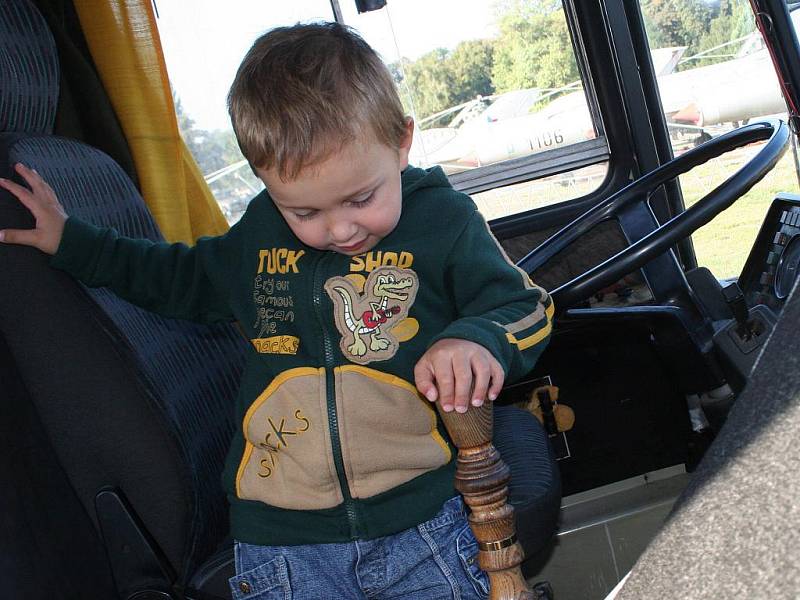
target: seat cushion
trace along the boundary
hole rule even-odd
[[[510,469],[509,502],[515,509],[517,534],[526,556],[532,556],[543,548],[550,540],[556,529],[561,499],[561,488],[559,471],[545,431],[540,422],[529,412],[514,406],[498,406],[494,410],[494,430],[493,443]]]

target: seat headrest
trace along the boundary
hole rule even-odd
[[[0,12],[0,132],[51,133],[54,125],[59,89],[59,70],[57,52],[53,37],[44,19],[30,0],[3,0]]]

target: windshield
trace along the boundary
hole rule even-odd
[[[756,29],[749,0],[722,0],[715,2],[700,0],[684,0],[669,2],[642,0],[640,4],[652,54],[662,58],[661,68],[656,70],[659,91],[674,154],[678,155],[706,140],[760,118],[776,117],[786,120],[786,107],[771,60],[761,35]],[[791,153],[786,153],[776,168],[730,209],[696,232],[692,237],[698,263],[707,266],[716,276],[724,278],[738,276],[771,202],[778,192],[794,188],[797,181]],[[691,205],[714,188],[759,150],[758,144],[744,147],[704,164],[679,178],[686,206]],[[795,11],[792,18],[797,19],[800,13]]]
[[[357,30],[380,53],[395,79],[405,110],[417,124],[409,160],[417,166],[441,165],[447,174],[457,174],[532,156],[542,152],[597,139],[602,126],[592,118],[561,0],[542,2],[515,0],[491,3],[480,0],[441,0],[434,3],[410,0],[392,3],[379,10],[358,15],[354,2],[339,2],[344,22]],[[272,27],[303,21],[334,19],[328,0],[277,3],[267,12],[259,2],[231,0],[222,11],[216,1],[200,0],[188,12],[184,1],[158,0],[158,22],[181,131],[229,221],[236,221],[251,197],[262,187],[238,151],[225,108],[226,94],[240,60],[256,37]],[[574,171],[565,175],[501,188],[474,197],[488,219],[517,213],[578,196],[596,187],[606,175],[605,163]]]

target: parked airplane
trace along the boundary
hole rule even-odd
[[[447,109],[418,121],[410,156],[411,163],[423,166],[438,164],[453,173],[528,155],[595,138],[597,133],[579,80],[558,89],[528,88],[476,99]],[[714,127],[728,123],[741,124],[754,117],[785,112],[785,106],[781,92],[760,33],[756,32],[690,57],[685,57],[686,46],[653,49],[651,55],[660,90],[662,104],[669,128],[676,135],[688,133],[699,142],[711,138]],[[678,64],[704,57],[737,45],[739,50],[726,62],[679,71],[675,70]],[[205,176],[208,183],[237,171],[247,164],[243,161]],[[796,27],[800,27],[800,9],[791,14]],[[446,126],[431,126],[445,121]]]
[[[440,164],[450,173],[527,155],[595,138],[596,134],[584,93],[577,82],[556,90],[524,89],[488,97],[482,97],[439,113],[420,122],[411,151],[411,160],[416,164]],[[768,54],[760,34],[754,33],[689,58],[684,57],[686,46],[653,50],[652,57],[668,126],[675,134],[691,132],[699,142],[711,138],[710,128],[727,123],[740,124],[754,117],[784,112],[785,106]],[[726,62],[675,72],[677,64],[705,56],[735,44],[740,49]],[[456,115],[446,127],[427,127],[428,123],[440,121],[449,114]],[[791,14],[797,26],[800,22],[800,10]],[[748,81],[748,86],[742,86],[741,81]]]
[[[489,98],[479,98],[462,108],[453,120],[457,126],[424,129],[425,123],[416,131],[410,158],[415,164],[440,164],[450,172],[472,168],[542,151],[596,137],[594,126],[582,91],[570,92],[555,98],[538,111],[531,114],[530,108],[546,101],[550,97],[576,86],[547,92],[535,89],[517,90]],[[464,112],[473,116],[464,122]]]
[[[785,111],[786,107],[767,50],[763,48],[755,52],[725,62],[669,74],[658,79],[664,111],[671,122],[704,127],[722,124],[743,122],[754,116],[761,116]],[[747,81],[748,85],[742,86],[741,81]]]

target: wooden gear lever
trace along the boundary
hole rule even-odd
[[[490,586],[490,600],[534,600],[535,596],[522,575],[520,565],[524,558],[524,551],[517,540],[513,508],[507,501],[510,472],[492,443],[493,423],[493,406],[490,401],[479,407],[470,407],[466,413],[444,412],[438,402],[437,407],[450,436],[458,450],[455,481],[455,487],[463,496],[471,511],[469,522],[479,546],[478,558],[480,567],[488,574]]]

